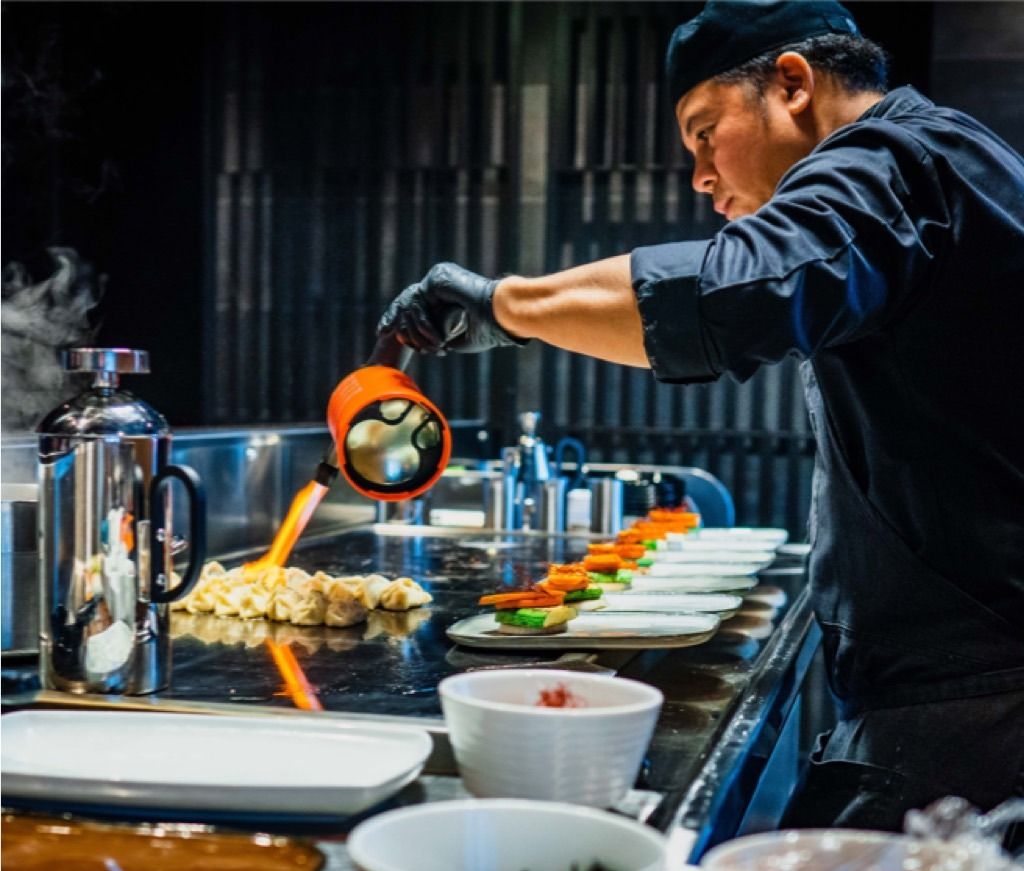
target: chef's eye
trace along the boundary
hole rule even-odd
[[[696,135],[696,140],[699,142],[708,142],[711,129],[711,127],[707,127],[698,131]]]

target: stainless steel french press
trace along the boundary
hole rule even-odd
[[[205,557],[205,495],[197,474],[191,467],[170,464],[171,431],[162,414],[118,386],[120,374],[149,372],[148,352],[115,348],[77,348],[63,353],[67,371],[95,373],[92,387],[50,412],[37,427],[39,500],[38,527],[41,618],[40,623],[41,681],[45,688],[82,693],[148,694],[168,686],[171,668],[168,603],[187,594],[197,580]],[[173,535],[172,479],[181,483],[189,504],[187,541]],[[190,556],[179,583],[173,569],[174,555],[187,547]]]

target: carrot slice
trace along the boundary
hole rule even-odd
[[[609,554],[607,555],[589,555],[584,558],[584,566],[587,570],[602,573],[609,573],[617,571],[621,566],[622,561],[618,554]]]
[[[503,602],[494,605],[496,610],[517,610],[521,608],[537,608],[557,606],[563,604],[565,593],[560,591],[556,591],[551,594]]]
[[[646,548],[641,544],[621,544],[615,546],[615,552],[622,558],[628,560],[633,560],[641,558],[646,554]]]
[[[552,574],[577,574],[586,573],[582,563],[578,562],[576,563],[557,564],[553,563],[549,564],[549,576]]]
[[[550,605],[561,605],[566,594],[556,594],[546,590],[530,591],[525,592],[520,590],[509,593],[494,593],[487,596],[481,596],[478,601],[480,605],[493,605],[497,608],[520,608],[543,607]]]
[[[587,545],[588,554],[596,555],[599,554],[607,554],[616,552],[617,545],[613,543],[593,543]]]
[[[585,575],[580,578],[575,577],[565,580],[550,578],[537,584],[538,588],[546,590],[554,594],[559,592],[563,593],[586,588],[589,584],[589,578]]]

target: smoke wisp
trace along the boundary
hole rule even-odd
[[[75,392],[71,380],[61,367],[58,355],[60,349],[89,343],[97,328],[90,324],[89,315],[102,297],[102,279],[95,281],[91,269],[72,248],[52,247],[47,249],[56,266],[55,271],[43,281],[34,283],[24,266],[16,261],[6,264],[3,269],[0,311],[2,374],[2,428],[6,432],[31,430],[46,413]]]

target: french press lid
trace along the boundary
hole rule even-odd
[[[36,427],[37,433],[52,435],[91,435],[164,436],[170,434],[170,428],[165,418],[150,405],[129,392],[118,388],[121,374],[145,374],[150,372],[148,351],[123,348],[102,348],[82,347],[62,351],[62,364],[65,371],[72,373],[94,373],[92,387],[50,411]]]

